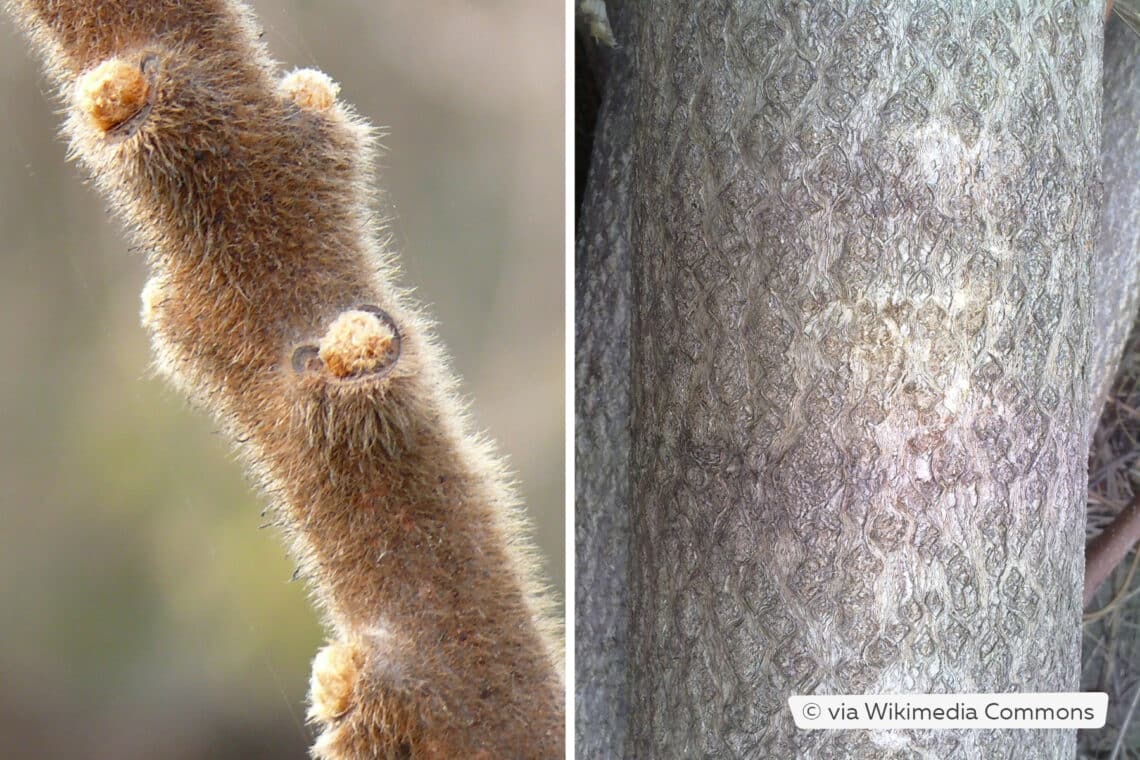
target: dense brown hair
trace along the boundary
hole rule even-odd
[[[321,758],[424,757],[562,757],[563,699],[556,635],[533,578],[535,565],[505,473],[487,442],[472,437],[429,322],[394,283],[393,262],[379,244],[370,209],[372,132],[350,108],[336,99],[336,85],[320,72],[305,69],[282,77],[259,41],[247,8],[230,0],[9,1],[8,7],[40,50],[69,107],[65,128],[74,153],[147,252],[152,274],[143,294],[143,314],[162,373],[219,420],[279,513],[286,535],[332,631],[332,641],[314,660],[310,715],[323,729],[313,754]]]

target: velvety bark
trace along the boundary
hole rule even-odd
[[[603,69],[597,79],[604,82],[604,95],[594,136],[594,146],[576,245],[576,476],[575,542],[576,546],[575,673],[576,756],[588,760],[620,757],[628,721],[627,664],[629,517],[629,340],[631,283],[629,242],[631,130],[634,88],[627,46],[616,49],[596,49]],[[611,13],[619,37],[625,39],[622,13]]]
[[[795,732],[785,699],[795,693],[1068,691],[1078,687],[1087,423],[1090,417],[1093,264],[1100,213],[1101,7],[1035,3],[931,3],[775,4],[721,0],[647,13],[633,52],[639,87],[634,126],[630,695],[628,757],[1072,757],[1074,731]]]

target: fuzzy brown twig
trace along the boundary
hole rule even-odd
[[[152,336],[160,370],[219,421],[277,508],[302,571],[311,581],[334,637],[314,662],[310,715],[323,729],[313,754],[320,758],[425,757],[562,757],[564,740],[562,682],[553,635],[532,580],[533,559],[519,546],[516,508],[501,467],[486,444],[471,438],[429,324],[393,283],[393,266],[377,245],[369,210],[371,130],[337,98],[335,85],[320,72],[299,71],[280,79],[244,6],[231,0],[9,0],[8,7],[39,50],[68,107],[65,131],[76,156],[148,253],[152,276],[144,291],[143,319]]]

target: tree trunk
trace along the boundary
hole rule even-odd
[[[629,220],[630,212],[630,165],[634,86],[628,44],[628,19],[623,7],[611,3],[609,17],[622,46],[611,49],[589,43],[605,75],[603,100],[600,108],[576,249],[576,397],[576,492],[575,727],[577,757],[593,760],[619,757],[625,740],[628,715],[627,672],[628,625],[630,345],[631,293]]]
[[[1095,339],[1092,346],[1091,381],[1093,409],[1088,430],[1092,435],[1130,329],[1135,321],[1140,289],[1140,269],[1137,265],[1140,254],[1140,87],[1140,41],[1121,19],[1112,17],[1106,27],[1104,47],[1103,156],[1104,205],[1097,256],[1094,263],[1093,319]]]
[[[1098,227],[1102,11],[1098,5],[990,4],[853,2],[845,13],[829,5],[716,1],[685,10],[652,7],[632,43],[638,89],[633,138],[633,257],[630,715],[627,757],[1072,757],[1074,731],[795,732],[785,699],[794,693],[1071,691],[1078,688],[1087,421],[1091,418],[1093,261]]]

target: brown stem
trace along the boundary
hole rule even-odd
[[[1087,610],[1099,588],[1117,566],[1140,540],[1140,496],[1137,496],[1114,520],[1105,530],[1086,546],[1086,565],[1083,604]]]
[[[310,715],[324,729],[313,754],[328,759],[390,757],[562,757],[563,702],[555,639],[545,619],[505,471],[486,445],[472,437],[428,321],[394,283],[389,253],[378,248],[369,206],[371,131],[336,95],[336,86],[320,72],[300,71],[282,78],[258,40],[247,8],[231,0],[11,0],[7,5],[39,48],[70,109],[65,128],[75,154],[148,252],[152,275],[144,293],[143,315],[163,373],[218,419],[278,510],[292,547],[335,636],[314,663]]]

